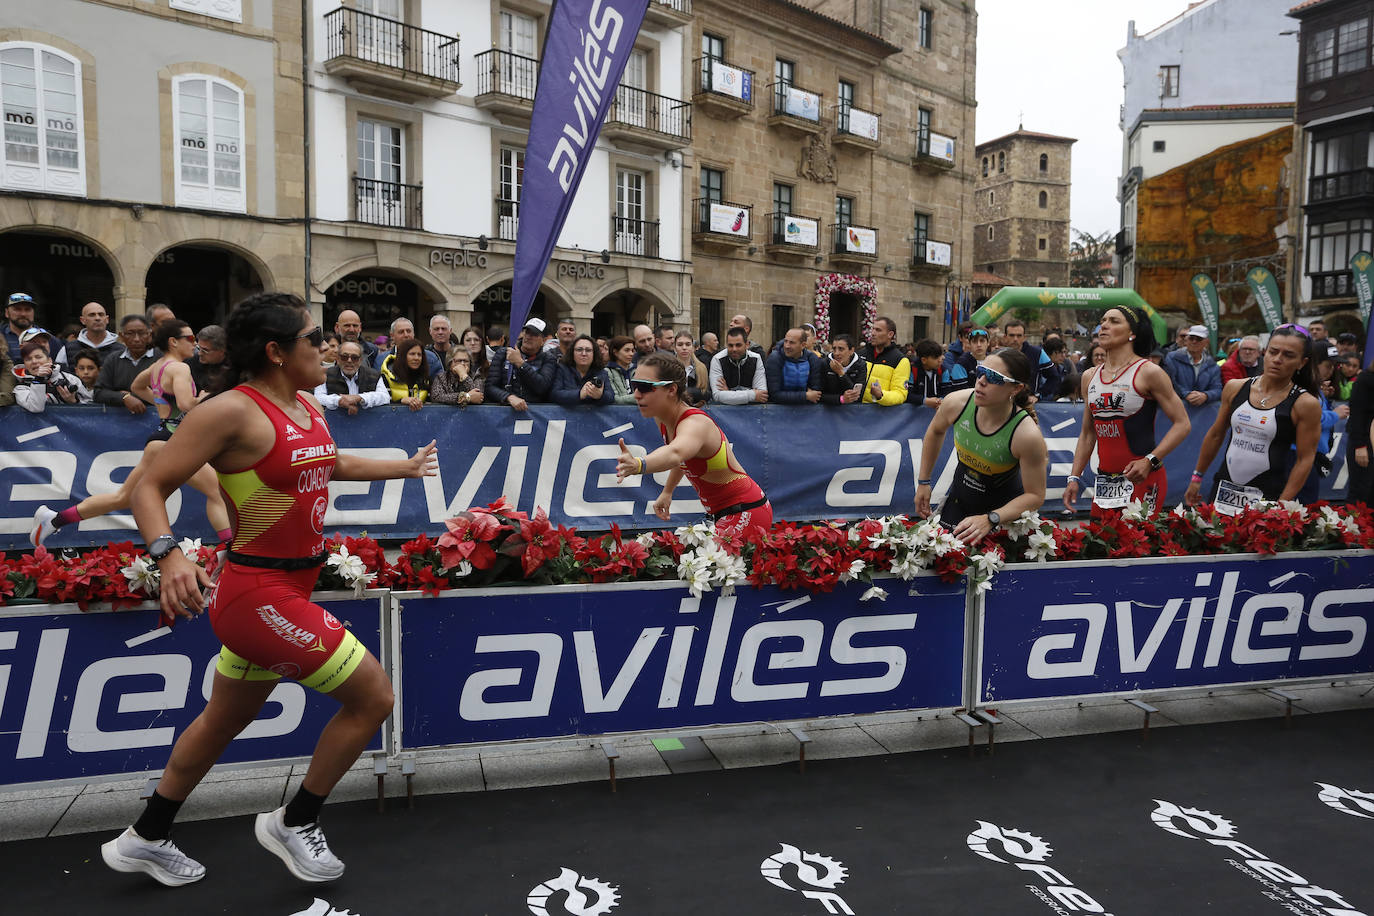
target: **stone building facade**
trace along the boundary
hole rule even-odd
[[[268,287],[304,293],[305,210],[299,7],[267,0],[183,0],[133,4],[102,0],[54,0],[43,4],[15,4],[0,23],[0,84],[4,97],[5,144],[0,156],[0,289],[29,291],[38,301],[38,320],[55,331],[78,314],[85,301],[98,300],[115,316],[143,311],[150,301],[165,302],[196,327],[220,320],[234,300]]]
[[[935,0],[791,2],[787,0],[696,0],[689,77],[694,108],[688,213],[698,331],[721,332],[735,313],[752,319],[756,343],[771,343],[794,325],[825,316],[832,332],[864,333],[866,312],[892,316],[902,341],[930,336],[948,339],[944,305],[972,276],[971,139],[973,132],[975,15],[971,5]]]
[[[975,189],[974,263],[979,270],[1005,277],[1014,286],[1069,287],[1071,238],[1070,213],[1072,151],[1073,139],[1019,129],[1015,132],[978,145],[975,151],[977,174]]]

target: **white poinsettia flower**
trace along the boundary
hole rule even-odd
[[[1122,517],[1127,520],[1140,522],[1147,520],[1149,514],[1144,503],[1136,500],[1129,500],[1127,507],[1123,510]]]
[[[185,556],[193,561],[197,560],[197,552],[201,549],[202,543],[200,538],[193,539],[188,537],[182,539],[178,545]]]
[[[1011,537],[1018,539],[1026,537],[1033,531],[1038,530],[1041,524],[1041,519],[1037,511],[1027,510],[1004,526]]]
[[[1037,530],[1030,535],[1024,555],[1024,559],[1040,562],[1045,562],[1055,554],[1057,546],[1053,533],[1042,532]]]
[[[652,532],[648,533],[642,534],[635,539],[639,544],[647,549],[652,548],[654,536]]]
[[[1174,515],[1180,518],[1188,518],[1190,512],[1183,502],[1179,502],[1172,511]]]
[[[1295,500],[1280,500],[1278,504],[1283,510],[1302,519],[1307,519],[1307,507],[1302,503]]]
[[[853,560],[848,569],[841,573],[840,578],[841,583],[855,580],[862,574],[867,567],[866,563],[862,560]]]
[[[465,559],[460,561],[458,565],[450,570],[450,574],[458,578],[464,578],[468,576],[473,572],[474,568],[468,560]]]
[[[130,565],[121,568],[121,572],[128,581],[131,590],[142,592],[151,597],[157,597],[160,592],[160,570],[156,563],[146,556],[139,556],[133,560]]]
[[[865,591],[860,597],[861,602],[876,599],[884,602],[888,596],[888,592],[881,588],[876,586],[872,586]]]
[[[919,558],[913,555],[907,555],[894,562],[891,571],[904,580],[908,581],[914,578],[924,567]]]

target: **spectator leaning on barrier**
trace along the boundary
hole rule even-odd
[[[484,376],[478,374],[474,364],[474,355],[465,347],[460,346],[450,349],[447,369],[433,379],[430,394],[430,403],[464,408],[472,404],[481,404],[484,399]]]
[[[71,373],[77,377],[81,383],[81,387],[77,390],[77,402],[83,404],[94,403],[94,390],[101,366],[101,359],[99,351],[87,348],[79,351],[72,357],[74,362],[70,369]]]
[[[103,362],[94,395],[95,402],[109,406],[123,406],[129,413],[137,415],[145,412],[150,404],[130,393],[130,385],[135,377],[145,368],[160,358],[160,353],[150,349],[151,339],[150,330],[143,315],[126,315],[120,322],[120,338],[125,348],[124,352]]]
[[[484,336],[485,342],[485,360],[489,369],[498,352],[502,351],[508,346],[506,328],[502,325],[492,325],[487,328]]]
[[[507,348],[497,352],[492,361],[487,380],[486,397],[487,402],[508,405],[518,411],[524,411],[530,402],[546,402],[549,398],[557,371],[557,358],[544,350],[546,327],[543,319],[531,318],[526,323],[519,336],[519,348]]]
[[[1173,351],[1166,356],[1163,366],[1168,374],[1179,397],[1192,406],[1200,406],[1220,399],[1223,386],[1219,367],[1207,352],[1208,336],[1207,328],[1201,325],[1188,327],[1184,348]]]
[[[426,363],[427,353],[419,340],[412,336],[404,338],[397,344],[393,353],[387,356],[380,371],[390,393],[391,401],[405,405],[412,411],[420,410],[428,397],[432,378]]]
[[[77,391],[82,385],[76,377],[63,371],[51,360],[45,341],[33,339],[21,345],[22,364],[13,370],[17,383],[14,390],[17,402],[21,408],[32,413],[42,412],[47,403],[59,403],[72,404],[77,402]]]
[[[576,325],[570,317],[561,318],[556,327],[556,336],[546,341],[544,349],[553,354],[555,358],[561,360],[567,354],[569,345],[577,335]]]
[[[1222,385],[1234,379],[1259,376],[1263,371],[1263,364],[1260,358],[1260,342],[1258,336],[1250,335],[1240,339],[1237,348],[1226,358],[1221,367]],[[1325,350],[1317,351],[1324,358]]]
[[[57,362],[64,367],[69,367],[76,354],[83,349],[90,349],[100,352],[102,361],[118,353],[123,347],[118,335],[109,330],[109,317],[104,307],[98,302],[88,302],[83,306],[80,318],[82,329],[74,341],[66,344],[56,358]]]
[[[344,341],[340,343],[335,366],[326,370],[325,379],[314,391],[315,397],[325,409],[341,410],[355,416],[360,410],[384,405],[390,402],[391,394],[380,373],[365,364],[361,344],[356,341]]]
[[[676,335],[673,342],[675,354],[684,367],[687,380],[687,387],[684,393],[684,400],[696,407],[709,401],[709,371],[704,363],[695,356],[692,336],[684,330]]]
[[[752,320],[743,314],[737,314],[731,318],[729,327],[732,328],[738,327],[743,329],[745,333],[746,345],[747,349],[757,354],[761,360],[767,356],[763,348],[751,340],[752,330]],[[728,341],[728,328],[727,330],[727,343]]]
[[[911,376],[910,364],[900,349],[895,344],[896,324],[891,318],[882,316],[875,319],[870,329],[870,343],[860,350],[861,354],[867,362],[867,374],[863,399],[865,403],[878,403],[884,406],[893,406],[905,403],[908,395],[908,383]]]
[[[710,387],[713,401],[723,404],[736,405],[768,402],[769,394],[763,358],[748,348],[747,332],[743,327],[733,326],[726,333],[726,348],[714,357],[709,369]]]
[[[774,403],[797,404],[815,404],[821,401],[822,368],[820,358],[805,348],[805,333],[799,326],[787,331],[779,347],[768,356],[765,362],[765,374],[769,401]]]
[[[849,404],[859,402],[863,399],[863,387],[867,373],[865,360],[854,349],[852,336],[846,334],[839,334],[832,338],[830,356],[822,362],[822,402],[828,404]]]
[[[384,362],[391,356],[401,351],[402,345],[405,341],[416,339],[413,323],[409,319],[402,317],[394,319],[390,327],[390,354],[379,351],[373,362],[373,369],[382,370]],[[426,372],[431,378],[443,369],[443,364],[437,356],[426,350],[421,346]]]
[[[607,342],[611,358],[606,368],[614,403],[621,405],[632,405],[636,402],[628,383],[634,369],[636,349],[633,339],[624,335],[615,335]]]
[[[941,383],[946,395],[954,391],[974,387],[976,366],[986,357],[989,347],[989,331],[984,328],[976,328],[965,325],[962,331],[958,351],[951,344],[951,350],[945,354],[941,379]],[[950,352],[954,352],[954,359],[950,359]]]
[[[609,405],[613,403],[613,394],[593,338],[586,334],[579,334],[570,342],[569,351],[559,362],[551,397],[552,401],[564,406],[591,405]]]
[[[947,346],[942,357],[941,374],[942,383],[948,384],[950,371],[960,360],[967,350],[969,335],[973,328],[971,322],[963,322],[958,325],[956,332],[956,339]]]
[[[909,402],[919,406],[938,408],[944,393],[940,380],[940,369],[943,357],[943,349],[939,343],[927,338],[916,343],[913,348],[915,361],[912,368],[911,389],[908,398]]]
[[[362,326],[360,317],[356,311],[348,309],[341,312],[336,320],[335,330],[340,336],[341,341],[351,341],[358,342],[362,349],[365,361],[370,367],[376,358],[378,351],[377,346],[362,337]]]

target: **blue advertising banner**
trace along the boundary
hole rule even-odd
[[[106,611],[0,608],[0,785],[138,773],[163,768],[174,741],[203,709],[209,696],[219,645],[205,615],[159,631],[156,610]],[[265,761],[310,756],[323,727],[338,708],[336,703],[290,680],[277,685],[257,720],[232,742],[220,762]],[[351,599],[320,600],[376,655],[380,649],[381,599]],[[368,748],[382,748],[380,731]]]
[[[591,155],[631,52],[650,0],[554,0],[549,13],[526,150],[526,164],[521,192],[521,208],[534,217],[522,220],[517,235],[509,328],[513,337],[525,321]]]
[[[978,692],[981,703],[1320,677],[1336,677],[1374,672],[1374,650],[1367,636],[1374,627],[1374,556],[1353,551],[1332,555],[1289,554],[1268,558],[1177,558],[1007,567],[986,595]]]
[[[440,474],[423,480],[332,482],[325,529],[396,539],[437,532],[455,512],[501,498],[526,511],[543,506],[556,523],[603,530],[613,523],[629,529],[663,527],[651,510],[667,473],[615,483],[616,442],[622,435],[636,455],[662,444],[657,428],[633,407],[573,408],[533,404],[526,413],[498,407],[450,408],[430,405],[417,413],[387,405],[352,415],[330,413],[331,427],[342,452],[380,458],[404,458],[432,438],[439,440]],[[739,407],[713,406],[710,412],[732,442],[737,458],[769,495],[776,517],[796,520],[857,518],[911,511],[924,434],[934,410],[925,407],[858,405],[833,408],[771,404]],[[137,463],[152,423],[119,412],[52,405],[42,415],[7,409],[0,427],[0,549],[27,549],[32,515],[41,504],[58,510],[88,495],[115,489]],[[1050,456],[1047,512],[1057,511],[1072,461],[1083,405],[1057,403],[1037,405]],[[137,537],[130,514],[122,512],[85,520],[60,530],[47,541],[52,548],[89,546]],[[1190,409],[1192,431],[1182,447],[1166,458],[1172,504],[1182,498],[1202,440],[1216,413],[1216,404]],[[169,500],[169,515],[177,535],[211,538],[202,495],[185,486]],[[1333,435],[1333,472],[1321,482],[1323,499],[1342,499],[1346,490],[1344,420]],[[686,481],[675,492],[673,524],[700,521],[702,508]],[[937,502],[953,479],[952,437],[948,435],[935,469]],[[1080,497],[1080,509],[1089,506],[1091,491]]]
[[[479,742],[806,718],[887,710],[953,707],[961,703],[965,605],[964,585],[921,576],[909,583],[886,579],[887,600],[859,603],[862,585],[842,586],[828,596],[743,587],[727,598],[715,593],[696,599],[681,585],[571,586],[448,593],[440,597],[399,597],[400,746],[406,749]]]

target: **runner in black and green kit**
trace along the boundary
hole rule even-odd
[[[1004,522],[1036,509],[1044,502],[1047,471],[1047,449],[1029,402],[1030,362],[1018,349],[1005,348],[985,359],[977,368],[975,388],[950,394],[943,401],[925,435],[915,502],[916,512],[925,518],[931,514],[932,472],[948,429],[954,427],[957,466],[948,496],[940,510],[941,522],[966,544],[974,545]]]

